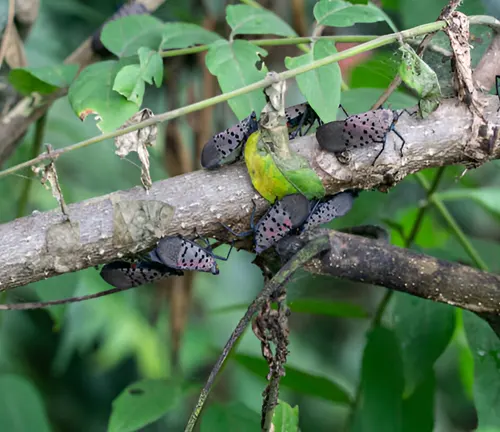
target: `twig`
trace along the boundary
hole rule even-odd
[[[97,293],[81,296],[64,299],[50,301],[44,302],[31,302],[11,304],[0,304],[0,310],[29,310],[38,309],[71,303],[74,303],[89,300],[132,289],[133,288],[137,288],[135,285],[130,287],[122,288],[114,288]]]
[[[219,371],[234,345],[246,328],[254,315],[270,297],[270,296],[286,283],[296,270],[300,268],[318,254],[328,249],[329,245],[327,236],[322,236],[312,241],[304,247],[282,267],[263,289],[251,304],[245,314],[239,322],[226,343],[220,356],[215,364],[203,389],[202,390],[197,403],[189,419],[185,432],[191,432],[194,428]]]
[[[53,155],[58,156],[99,142],[135,131],[139,129],[179,117],[228,100],[268,86],[275,81],[283,81],[315,69],[370,50],[384,46],[398,40],[416,36],[441,29],[447,25],[444,21],[423,25],[398,33],[381,36],[376,39],[315,61],[310,63],[275,75],[273,79],[268,77],[249,85],[221,95],[161,114],[152,117],[146,120],[127,127],[94,137],[55,151]],[[47,159],[47,155],[43,154],[36,158],[22,163],[0,172],[0,178]]]

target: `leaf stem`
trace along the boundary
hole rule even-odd
[[[0,178],[46,159],[52,159],[68,152],[75,150],[112,138],[132,132],[153,125],[185,115],[248,93],[267,87],[277,80],[282,81],[310,71],[339,61],[370,50],[384,46],[399,40],[413,37],[442,29],[447,25],[444,21],[437,21],[397,33],[385,35],[335,54],[314,61],[308,64],[277,74],[275,79],[268,77],[244,87],[164,113],[157,115],[139,123],[85,140],[47,154],[42,154],[36,158],[17,165],[0,172]]]

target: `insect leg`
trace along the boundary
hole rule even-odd
[[[402,143],[401,147],[400,148],[400,156],[403,157],[403,148],[406,142],[405,140],[396,129],[393,129],[393,132],[401,139]]]
[[[234,239],[231,243],[231,246],[226,257],[223,257],[213,254],[213,257],[224,261],[227,261],[229,257],[234,246]]]

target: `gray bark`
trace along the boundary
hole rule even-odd
[[[238,230],[248,230],[253,198],[257,202],[258,216],[266,209],[266,203],[253,189],[244,165],[239,163],[212,172],[199,171],[156,182],[148,194],[140,187],[69,205],[69,221],[59,209],[18,219],[0,226],[2,245],[0,252],[0,291],[9,289],[59,274],[79,270],[151,248],[160,237],[173,234],[194,235],[195,231],[204,236],[227,238],[227,234],[218,222],[223,222]],[[396,126],[406,141],[403,160],[398,157],[400,141],[390,133],[385,150],[374,167],[370,166],[376,151],[365,148],[352,153],[350,165],[341,165],[334,155],[320,150],[314,135],[296,139],[293,143],[294,148],[307,157],[322,179],[329,194],[349,188],[387,188],[408,175],[425,168],[453,164],[478,164],[500,156],[500,148],[494,148],[490,154],[487,149],[488,138],[473,140],[470,135],[471,116],[466,108],[455,100],[445,100],[436,112],[426,120],[420,120],[403,115]],[[491,127],[500,125],[500,119],[497,114],[498,97],[485,97],[488,104],[484,113]]]

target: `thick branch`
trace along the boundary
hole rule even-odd
[[[0,236],[2,243],[0,250],[0,290],[5,290],[59,274],[74,271],[110,261],[124,255],[151,248],[161,236],[174,234],[191,235],[196,231],[205,236],[226,236],[227,232],[221,228],[219,222],[231,225],[237,230],[248,229],[252,205],[251,198],[256,199],[259,216],[265,210],[265,203],[252,188],[244,165],[240,163],[211,172],[199,171],[157,182],[148,194],[139,187],[78,203],[69,206],[70,222],[66,221],[59,210],[36,214],[0,225]],[[471,117],[467,110],[457,104],[456,100],[447,100],[428,120],[420,121],[403,115],[396,126],[406,141],[403,161],[398,156],[400,143],[390,135],[385,150],[375,167],[371,167],[374,151],[360,149],[352,155],[351,165],[341,165],[332,153],[321,152],[313,135],[294,140],[294,148],[306,156],[323,180],[329,193],[353,187],[365,189],[384,188],[412,173],[425,168],[460,163],[470,163],[472,155],[484,161],[500,157],[500,148],[494,148],[490,156],[480,149],[485,143],[470,140],[468,132]],[[500,126],[500,119],[497,114],[498,98],[491,96],[485,114],[493,126]]]
[[[500,276],[482,271],[471,267],[442,260],[406,249],[395,247],[382,240],[377,241],[358,236],[323,229],[286,239],[280,245],[280,251],[284,259],[316,237],[323,237],[327,232],[330,240],[330,249],[319,259],[315,259],[304,268],[314,273],[328,275],[370,284],[377,285],[423,298],[447,304],[471,311],[486,319],[500,338]]]

